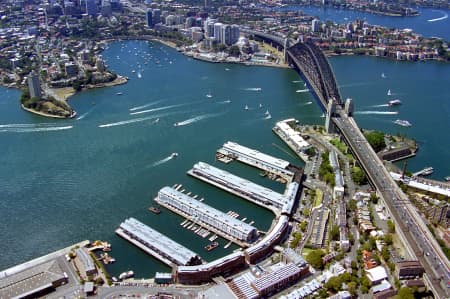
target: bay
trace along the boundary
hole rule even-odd
[[[132,268],[138,277],[152,277],[156,271],[169,271],[167,267],[115,235],[114,231],[126,217],[135,217],[210,260],[219,257],[237,248],[222,249],[226,240],[220,240],[221,247],[208,253],[202,248],[209,242],[179,226],[183,219],[164,209],[160,215],[151,214],[147,209],[160,188],[181,182],[186,190],[205,198],[204,202],[224,211],[232,210],[254,222],[258,229],[267,231],[273,218],[269,212],[187,176],[186,172],[198,161],[204,161],[282,192],[283,185],[261,178],[256,170],[236,163],[225,165],[215,161],[214,153],[224,142],[231,140],[287,160],[298,165],[303,165],[270,130],[277,120],[295,116],[301,123],[322,124],[321,111],[310,93],[297,91],[305,88],[294,70],[285,69],[204,63],[187,58],[174,50],[155,43],[130,41],[112,43],[103,55],[110,68],[119,74],[131,77],[130,81],[124,85],[81,92],[70,99],[70,103],[78,113],[78,120],[53,120],[30,114],[20,109],[17,101],[21,94],[16,90],[0,88],[0,219],[0,239],[1,245],[0,270],[85,239],[103,239],[112,243],[112,255],[118,261],[108,268],[115,275]],[[443,137],[450,128],[449,86],[448,65],[440,63],[404,63],[365,57],[337,57],[331,59],[343,97],[353,97],[356,105],[356,120],[365,128],[404,133],[417,139],[421,146],[418,156],[410,161],[410,167],[435,166],[435,178],[450,174],[449,166],[442,162],[448,160],[449,139]],[[397,108],[400,115],[365,114],[360,112],[376,110],[389,111],[386,107],[370,107],[385,104],[387,88],[398,94],[405,104]],[[398,127],[391,122],[397,118],[409,119],[414,125],[410,128]],[[266,108],[270,111],[273,119],[264,119]],[[174,152],[180,154],[177,158],[167,159]],[[386,79],[380,78],[381,71],[387,75]]]

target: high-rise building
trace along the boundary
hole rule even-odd
[[[221,26],[220,39],[220,43],[222,43],[226,45],[231,45],[231,26],[229,25],[223,25]]]
[[[231,44],[235,44],[239,39],[240,35],[240,30],[238,25],[232,25],[231,28]]]
[[[151,9],[148,9],[146,12],[146,23],[148,27],[153,27],[153,20],[152,15],[153,13]]]
[[[205,22],[204,24],[204,28],[205,36],[208,37],[213,37],[214,35],[214,25],[217,21],[216,19],[212,19],[208,18]]]
[[[214,23],[214,35],[213,35],[217,42],[222,43],[221,36],[222,28],[223,24],[221,23]]]
[[[86,0],[86,14],[87,14],[91,16],[95,16],[96,15],[98,11],[97,7],[96,0]]]
[[[33,71],[29,74],[28,79],[28,86],[31,99],[32,98],[37,97],[35,98],[39,98],[42,96],[39,78],[37,74]]]
[[[152,21],[153,25],[157,24],[161,22],[161,10],[159,9],[153,9],[152,14]]]
[[[102,0],[101,11],[101,15],[105,17],[109,17],[112,16],[112,8],[111,4],[109,0]]]
[[[316,19],[313,19],[311,24],[311,28],[312,32],[319,32],[320,30],[320,20]]]

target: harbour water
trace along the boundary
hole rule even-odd
[[[231,140],[290,161],[299,165],[303,165],[270,130],[277,120],[292,117],[309,124],[323,124],[322,112],[309,92],[295,92],[305,88],[294,70],[236,65],[213,64],[192,60],[165,46],[144,42],[131,41],[112,43],[102,55],[112,70],[131,79],[126,85],[86,91],[71,98],[70,103],[78,113],[78,120],[51,120],[24,112],[18,105],[19,91],[0,88],[0,215],[1,269],[8,267],[84,239],[103,239],[111,242],[116,263],[108,267],[114,275],[132,268],[138,278],[151,276],[157,271],[169,271],[167,267],[115,235],[114,231],[125,218],[132,216],[149,225],[210,260],[236,249],[234,245],[224,250],[225,240],[219,239],[220,247],[207,253],[203,248],[210,242],[179,226],[183,219],[164,209],[157,215],[147,210],[158,190],[164,186],[181,183],[186,191],[205,198],[204,202],[224,211],[233,210],[263,231],[267,230],[273,218],[270,212],[187,176],[186,172],[198,161],[204,161],[281,192],[284,186],[260,176],[257,171],[236,162],[226,165],[214,161],[214,153],[224,142]],[[418,156],[409,163],[413,171],[431,164],[435,169],[434,177],[440,178],[450,174],[450,165],[441,162],[447,160],[450,141],[445,136],[450,128],[449,65],[441,63],[402,63],[365,57],[338,57],[331,59],[343,96],[354,98],[357,110],[356,119],[363,127],[404,134],[417,139],[421,147]],[[376,106],[386,104],[388,88],[402,100],[404,105],[394,108]],[[409,128],[398,127],[391,122],[398,118],[409,120],[414,125]],[[398,111],[398,115],[374,113],[370,111]],[[265,119],[265,111],[270,110],[271,119]],[[174,151],[180,154],[175,158],[169,158]],[[383,71],[386,79],[380,78]]]
[[[390,28],[411,29],[420,34],[426,37],[439,37],[449,41],[450,37],[450,10],[429,8],[416,8],[420,12],[420,16],[404,17],[391,17],[354,10],[342,9],[338,9],[331,7],[297,6],[289,6],[278,9],[291,11],[300,10],[306,14],[316,17],[323,21],[331,21],[337,23],[346,23],[351,22],[357,19],[362,19],[372,25],[378,25]]]

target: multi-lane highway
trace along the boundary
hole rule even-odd
[[[416,209],[412,206],[408,198],[397,185],[388,172],[361,132],[353,118],[349,117],[342,111],[338,109],[338,116],[333,118],[334,123],[347,141],[353,152],[375,186],[394,220],[396,224],[396,231],[404,243],[407,251],[410,257],[419,259],[427,272],[425,279],[428,285],[438,298],[448,298],[450,293],[447,287],[450,280],[450,266],[448,260]]]

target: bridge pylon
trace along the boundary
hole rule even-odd
[[[332,117],[335,116],[336,112],[336,105],[335,100],[331,98],[331,99],[328,100],[327,110],[325,122],[325,128],[327,133],[333,133],[336,131],[335,128],[334,124],[332,120]]]

